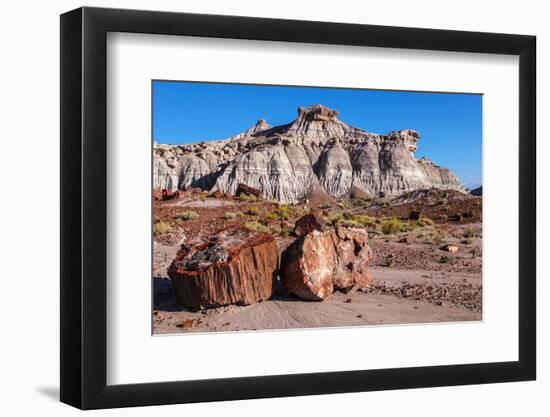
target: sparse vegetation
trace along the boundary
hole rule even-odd
[[[383,234],[391,234],[396,233],[402,231],[406,228],[403,222],[397,218],[396,219],[395,217],[388,220],[383,221],[381,226]]]
[[[437,245],[441,245],[444,241],[444,237],[443,233],[439,230],[437,230],[432,236],[432,241]]]
[[[280,232],[280,236],[284,238],[285,237],[289,236],[290,232],[290,228],[287,223],[283,223],[281,226]]]
[[[256,201],[258,200],[257,197],[251,194],[244,193],[240,193],[239,196],[239,200],[242,201]]]
[[[282,220],[289,220],[291,216],[289,206],[285,205],[280,205],[277,210],[279,218]]]
[[[153,231],[155,236],[158,236],[167,234],[172,232],[172,226],[168,223],[161,221],[154,223],[154,226]]]
[[[259,213],[259,209],[256,207],[248,207],[244,212],[245,214],[253,216],[257,216]]]
[[[223,219],[230,220],[236,219],[242,215],[242,213],[238,212],[224,212],[222,216]]]
[[[367,215],[353,215],[352,220],[369,229],[372,229],[376,227],[375,219]]]
[[[442,264],[446,264],[450,262],[450,258],[448,256],[444,255],[442,256],[441,256],[438,262]]]
[[[344,214],[340,212],[336,212],[328,215],[328,218],[331,223],[335,225],[345,220]]]
[[[343,220],[338,224],[349,227],[362,227],[362,224],[355,220],[349,219],[345,219],[347,220]]]
[[[266,214],[266,220],[269,221],[275,220],[279,218],[278,214],[274,212],[270,212]]]
[[[267,226],[257,221],[249,221],[244,223],[244,227],[249,230],[261,232],[265,233],[269,233],[271,229]]]
[[[206,200],[207,196],[207,194],[205,193],[201,193],[199,196],[199,200],[204,202]]]
[[[184,211],[177,216],[177,219],[186,221],[191,220],[197,219],[200,216],[194,211]]]
[[[474,229],[470,227],[466,227],[463,231],[463,237],[467,239],[470,239],[475,237],[475,233]]]

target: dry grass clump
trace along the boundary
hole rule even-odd
[[[275,220],[279,218],[278,214],[274,212],[270,212],[266,214],[266,220],[269,221]]]
[[[259,209],[256,207],[250,207],[243,212],[248,215],[255,216],[259,214]]]
[[[242,193],[240,193],[239,196],[239,200],[242,201],[257,201],[258,199],[257,197],[252,194]]]
[[[265,233],[269,233],[270,231],[269,227],[259,222],[255,221],[249,221],[244,223],[244,227],[249,230],[261,232]]]
[[[474,229],[470,227],[466,227],[463,231],[463,237],[467,239],[469,239],[474,238],[476,234]]]
[[[394,217],[388,220],[383,221],[381,225],[382,232],[385,234],[389,234],[398,233],[396,232],[404,231],[406,228],[405,224],[400,220],[399,219]]]
[[[186,221],[191,220],[197,219],[200,216],[194,211],[185,211],[177,215],[177,219]]]
[[[155,236],[158,236],[167,234],[172,232],[172,226],[168,223],[161,221],[154,223],[153,231]]]
[[[226,220],[232,220],[237,218],[241,216],[243,214],[239,212],[224,212],[222,216],[221,217]]]

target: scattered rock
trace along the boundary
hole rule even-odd
[[[247,185],[242,183],[239,183],[237,187],[236,194],[237,195],[243,194],[252,195],[258,198],[260,198],[262,194],[261,190],[258,189]]]
[[[450,244],[448,244],[441,246],[440,249],[451,253],[458,252],[459,249],[458,246]]]
[[[315,230],[321,231],[326,230],[327,226],[323,220],[318,216],[312,213],[304,216],[297,220],[295,224],[294,230],[294,234],[298,237],[304,236],[309,233]]]
[[[205,242],[184,243],[168,270],[178,303],[192,310],[223,306],[231,304],[246,305],[270,298],[277,273],[278,259],[278,251],[274,238],[268,234],[237,228],[223,230]]]

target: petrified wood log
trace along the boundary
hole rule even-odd
[[[360,288],[368,287],[372,281],[372,277],[368,271],[368,266],[373,256],[372,251],[368,243],[368,235],[365,230],[357,228],[351,228],[337,227],[336,234],[338,238],[336,244],[337,262],[338,262],[334,278],[334,289],[346,292],[356,286]]]
[[[283,284],[288,291],[303,299],[310,300],[322,300],[326,298],[335,290],[346,292],[354,287],[365,288],[371,284],[373,278],[368,271],[368,266],[372,258],[372,251],[368,243],[368,234],[366,230],[361,228],[350,228],[338,226],[334,228],[326,228],[320,219],[316,223],[315,216],[310,214],[298,220],[296,225],[300,224],[299,231],[309,231],[300,237],[283,252],[281,263],[280,274]]]
[[[216,307],[232,304],[247,305],[267,299],[271,297],[278,266],[278,251],[274,238],[268,234],[239,229],[229,229],[221,232],[201,244],[192,246],[184,244],[169,268],[168,273],[173,285],[178,303],[192,310]]]
[[[337,260],[334,240],[336,236],[333,230],[322,231],[315,230],[297,239],[283,252],[282,256],[280,274],[283,284],[289,292],[303,299],[318,301],[324,299],[333,293],[333,286],[334,274]]]

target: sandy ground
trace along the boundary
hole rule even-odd
[[[154,214],[164,221],[173,221],[173,233],[155,238],[153,264],[154,288],[153,334],[201,332],[249,331],[256,330],[425,323],[482,320],[482,224],[478,221],[435,224],[410,231],[385,235],[378,232],[370,232],[370,243],[375,255],[370,268],[375,281],[367,292],[353,290],[345,294],[337,292],[322,302],[303,301],[276,288],[272,299],[248,306],[230,306],[191,313],[177,303],[166,271],[182,242],[195,235],[213,233],[220,228],[250,220],[265,218],[265,214],[277,208],[273,204],[244,202],[233,199],[218,200],[209,198],[203,201],[194,198],[158,204]],[[194,221],[174,221],[175,215],[190,206],[199,215]],[[222,214],[228,211],[239,212],[241,216],[233,220],[225,220]],[[278,245],[284,248],[293,238],[276,236]],[[458,246],[458,252],[450,253],[443,249],[444,243]],[[275,235],[281,222],[277,220],[268,223]],[[260,212],[254,216],[247,214],[252,206]],[[465,237],[468,231],[472,236]]]
[[[198,332],[244,331],[279,329],[402,324],[482,320],[482,311],[472,307],[453,296],[454,292],[447,289],[458,288],[458,297],[462,297],[469,290],[481,298],[481,274],[417,270],[400,270],[388,268],[372,268],[375,281],[371,291],[367,293],[353,290],[346,294],[336,292],[329,298],[321,302],[309,302],[280,294],[264,302],[248,306],[230,306],[196,312],[187,311],[175,302],[170,283],[168,278],[155,277],[156,304],[153,315],[153,328],[155,334]],[[175,247],[156,245],[157,254],[168,252],[167,259],[171,259]],[[158,276],[162,276],[163,262],[156,264]],[[412,288],[412,295],[406,292]],[[155,259],[165,259],[161,255]],[[439,290],[444,292],[433,294]]]

